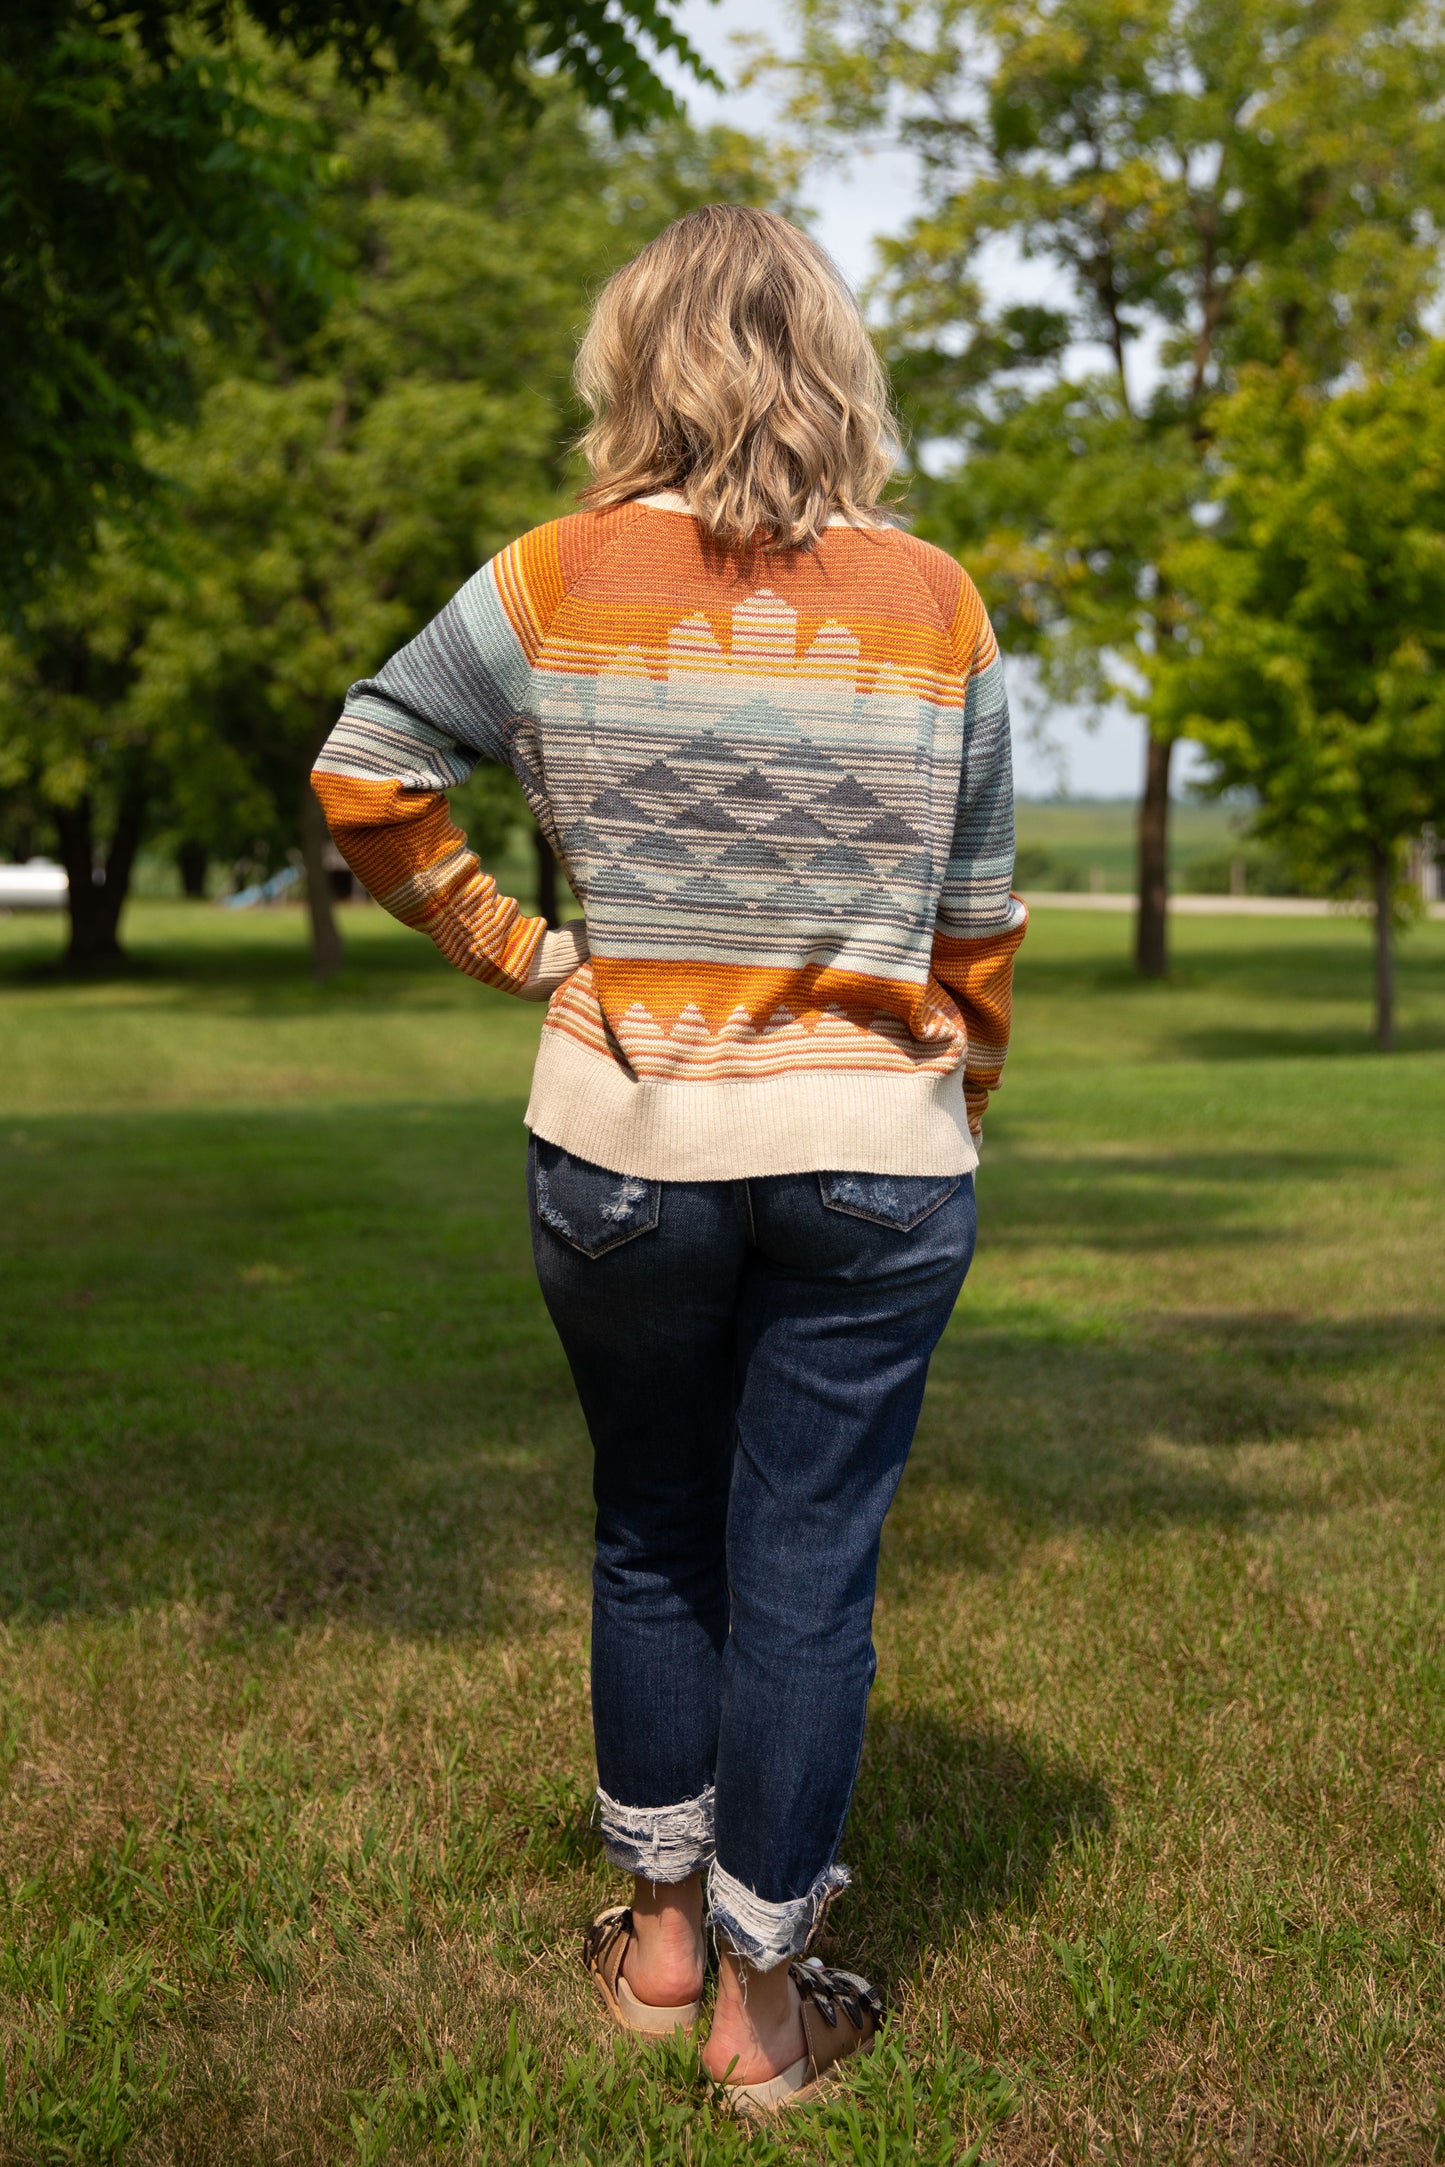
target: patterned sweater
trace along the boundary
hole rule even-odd
[[[1013,959],[1027,915],[1010,890],[1014,845],[1008,716],[996,644],[976,590],[949,556],[895,529],[829,525],[812,551],[726,553],[667,498],[558,519],[503,549],[377,677],[355,684],[313,774],[335,841],[372,895],[471,976],[521,995],[550,995],[526,1118],[533,1132],[596,1164],[644,1179],[712,1180],[821,1169],[917,1174],[971,1171],[983,1112],[1007,1051]],[[450,819],[444,791],[464,781],[480,758],[510,764],[584,908],[585,925],[551,933],[497,890]]]

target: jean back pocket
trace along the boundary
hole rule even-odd
[[[658,1226],[662,1183],[639,1179],[593,1165],[535,1136],[531,1148],[533,1194],[539,1222],[588,1258],[596,1258]]]
[[[918,1225],[959,1189],[963,1175],[905,1176],[848,1172],[820,1172],[817,1179],[824,1208],[899,1231],[907,1231]]]

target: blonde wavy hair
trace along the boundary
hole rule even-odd
[[[608,281],[598,299],[576,360],[575,386],[594,417],[579,442],[594,477],[579,499],[597,509],[663,491],[679,492],[711,535],[723,546],[810,547],[833,514],[863,526],[880,523],[879,499],[894,470],[898,442],[884,374],[853,295],[824,250],[779,215],[752,207],[706,205],[676,220]]]

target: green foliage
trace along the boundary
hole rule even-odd
[[[1240,892],[1250,896],[1286,897],[1319,892],[1281,848],[1267,846],[1255,838],[1241,837],[1232,849],[1198,856],[1186,861],[1182,885],[1189,893],[1206,895],[1233,893],[1238,880]]]
[[[1127,800],[1019,800],[1015,809],[1019,850],[1035,887],[1128,892],[1133,882],[1135,847],[1135,810]],[[1216,801],[1185,798],[1171,806],[1169,876],[1171,888],[1199,892],[1198,866],[1201,859],[1213,859],[1224,868],[1219,887],[1228,888],[1228,862],[1246,849],[1239,833],[1240,813]],[[1263,880],[1251,883],[1251,892],[1269,893]]]
[[[1337,892],[1371,883],[1382,866],[1401,907],[1401,846],[1445,813],[1445,351],[1437,344],[1378,382],[1328,397],[1310,389],[1294,369],[1253,371],[1212,417],[1221,518],[1171,552],[1167,575],[1190,613],[1179,638],[1156,658],[1151,673],[1158,713],[1165,726],[1202,739],[1222,779],[1257,794],[1257,831],[1287,853],[1301,877]]]
[[[71,961],[85,967],[115,960],[119,915],[143,836],[166,818],[238,850],[273,826],[265,787],[183,707],[170,712],[157,698],[149,664],[148,635],[173,602],[173,583],[131,536],[108,527],[85,571],[54,573],[26,613],[24,639],[0,637],[0,807],[7,812],[10,838],[29,854],[40,842],[58,849],[71,883]]]
[[[441,87],[483,111],[536,109],[528,64],[549,64],[619,127],[675,113],[675,102],[645,57],[639,38],[706,74],[662,0],[466,0],[448,13],[411,0],[11,0],[0,15],[0,594],[10,620],[57,560],[73,564],[90,543],[98,516],[129,517],[155,487],[139,438],[188,406],[197,380],[192,315],[232,321],[260,309],[322,303],[336,286],[335,258],[317,208],[324,173],[305,116],[279,97],[256,55],[269,49],[333,63],[340,80],[371,88],[396,75]]]
[[[761,194],[769,184],[738,137],[698,138],[682,125],[618,150],[580,117],[572,100],[555,96],[534,125],[498,128],[477,111],[396,90],[357,110],[342,100],[328,117],[344,182],[333,211],[355,272],[352,289],[309,338],[263,340],[246,375],[222,375],[206,393],[196,428],[175,434],[153,454],[174,492],[186,533],[183,581],[148,633],[144,661],[147,695],[157,712],[201,717],[263,782],[285,820],[347,688],[415,633],[475,567],[517,533],[554,513],[570,464],[572,354],[589,287],[682,207],[717,192]]]
[[[98,513],[129,517],[155,484],[136,448],[137,432],[185,408],[193,381],[195,339],[187,317],[198,313],[219,321],[257,291],[293,297],[326,291],[335,269],[311,215],[318,174],[315,146],[302,122],[276,109],[254,68],[234,54],[187,48],[160,58],[147,51],[129,19],[103,20],[80,5],[6,8],[0,22],[0,285],[5,332],[0,371],[0,596],[11,622],[56,560],[74,566],[91,538]]]
[[[50,806],[73,804],[91,784],[99,746],[122,757],[141,741],[131,704],[137,676],[137,656],[148,615],[164,599],[164,583],[112,538],[98,555],[90,577],[54,579],[42,604],[32,607],[26,646],[12,639],[0,642],[0,793],[26,787]]]
[[[715,81],[673,19],[668,0],[496,0],[464,0],[443,12],[409,0],[95,0],[93,18],[103,23],[132,22],[148,54],[167,62],[197,33],[215,44],[231,40],[240,24],[255,25],[274,47],[308,58],[331,55],[344,82],[371,89],[398,74],[431,87],[479,77],[493,94],[523,111],[536,108],[530,71],[538,62],[555,65],[588,102],[624,125],[677,114],[676,101],[646,60],[638,34],[657,52],[672,54],[699,76]],[[58,0],[19,0],[31,18],[52,21]]]
[[[1334,0],[1323,10],[1292,0],[1062,0],[927,0],[801,0],[805,35],[794,110],[818,132],[890,126],[923,157],[927,211],[883,251],[887,338],[904,407],[922,448],[917,493],[932,533],[971,552],[1012,645],[1040,648],[1062,691],[1138,689],[1134,667],[1171,622],[1157,567],[1200,494],[1205,408],[1243,362],[1293,354],[1311,379],[1328,379],[1415,339],[1438,272],[1435,223],[1445,199],[1445,145],[1432,116],[1445,79],[1445,45],[1434,0]],[[991,296],[987,250],[1002,241],[1051,268],[1059,300],[1046,308]],[[1139,378],[1146,347],[1157,378],[1146,394]],[[1108,368],[1080,366],[1102,348]]]
[[[1013,885],[1020,893],[1027,893],[1036,889],[1054,892],[1076,890],[1082,885],[1077,869],[1060,862],[1046,849],[1038,845],[1020,844],[1016,851]]]
[[[500,122],[483,107],[392,87],[364,105],[305,76],[281,84],[335,174],[327,211],[348,278],[324,317],[281,305],[259,311],[246,336],[197,342],[206,382],[195,421],[148,442],[145,456],[168,493],[169,528],[151,553],[110,529],[84,572],[52,581],[27,614],[27,645],[12,641],[0,690],[0,784],[52,810],[91,793],[104,831],[121,749],[146,758],[152,818],[226,856],[282,850],[293,840],[305,777],[348,687],[416,632],[476,566],[518,532],[554,513],[571,470],[571,359],[591,287],[678,212],[707,197],[775,198],[781,183],[744,137],[672,124],[620,146],[554,88],[533,120]],[[505,783],[482,781],[467,796],[482,848],[496,849],[523,809]],[[83,719],[72,679],[84,678]]]
[[[796,114],[819,135],[890,127],[921,156],[927,210],[884,250],[885,338],[914,441],[919,530],[967,557],[1011,651],[1033,653],[1053,694],[1093,703],[1119,697],[1163,729],[1147,694],[1150,660],[1176,637],[1181,620],[1166,568],[1207,494],[1208,408],[1248,364],[1290,359],[1310,382],[1375,369],[1419,341],[1439,279],[1445,140],[1438,123],[1445,59],[1440,0],[927,0],[798,0],[805,41],[794,71]],[[1169,739],[1150,758],[1140,841],[1139,966],[1163,970]],[[992,294],[990,252],[1003,244],[1051,271],[1048,306]]]

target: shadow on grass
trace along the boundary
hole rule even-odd
[[[346,955],[341,973],[322,987],[314,982],[304,908],[286,905],[255,918],[226,912],[210,904],[170,905],[173,923],[129,939],[119,959],[86,969],[71,968],[65,961],[63,939],[54,929],[10,928],[0,952],[0,993],[46,995],[63,988],[85,991],[87,1014],[102,1018],[112,1006],[130,1011],[129,988],[170,990],[196,1013],[244,1007],[259,1014],[304,1006],[344,1007],[399,996],[410,1006],[464,988],[475,993],[477,982],[461,980],[428,940],[402,929],[378,908],[345,905],[338,915]],[[107,985],[117,989],[113,1005],[103,997]]]
[[[1174,1058],[1204,1062],[1278,1061],[1299,1059],[1372,1058],[1393,1062],[1415,1055],[1445,1051],[1445,1023],[1408,1014],[1408,992],[1401,1004],[1407,1011],[1397,1025],[1394,1052],[1380,1055],[1364,1008],[1358,1030],[1348,1026],[1282,1029],[1277,1019],[1253,1029],[1240,1025],[1206,1031],[1182,1031],[1171,1036],[1168,1051]]]
[[[26,1381],[14,1395],[0,1455],[7,1505],[0,1547],[0,1614],[60,1614],[191,1596],[212,1604],[240,1636],[335,1617],[421,1637],[526,1632],[585,1612],[590,1513],[588,1446],[567,1375],[537,1298],[519,1284],[487,1328],[415,1316],[387,1329],[386,1344],[431,1331],[432,1364],[399,1358],[391,1375],[385,1349],[327,1345],[322,1322],[275,1316],[276,1340],[236,1366],[193,1363],[185,1345],[169,1380],[107,1371]],[[940,1349],[919,1439],[886,1539],[887,1585],[906,1591],[964,1571],[1006,1570],[1021,1541],[1058,1527],[1204,1522],[1230,1527],[1259,1512],[1311,1511],[1346,1500],[1354,1479],[1296,1448],[1347,1435],[1372,1380],[1404,1373],[1429,1351],[1425,1323],[1388,1317],[1306,1327],[1292,1319],[1143,1319],[1120,1341],[1064,1346],[1001,1330],[960,1332]]]
[[[1348,1435],[1359,1423],[1361,1402],[1386,1381],[1398,1389],[1413,1370],[1438,1361],[1440,1340],[1431,1320],[1404,1314],[1310,1321],[1292,1314],[1135,1316],[1117,1338],[1075,1341],[990,1326],[954,1328],[935,1355],[928,1402],[899,1504],[888,1564],[903,1580],[968,1565],[987,1571],[1023,1536],[1062,1526],[1121,1526],[1137,1521],[1234,1524],[1260,1511],[1312,1510],[1344,1501],[1351,1484],[1298,1449]]]
[[[14,949],[0,965],[0,993],[41,996],[67,991],[83,994],[86,1014],[99,1022],[112,1013],[133,1014],[137,989],[158,1006],[184,1005],[188,1014],[242,1013],[260,1018],[300,1011],[327,1014],[352,1007],[457,1005],[458,987],[476,988],[458,977],[430,944],[416,937],[409,942],[394,938],[388,926],[350,935],[342,971],[324,984],[315,983],[305,940],[260,939],[149,944],[111,964],[88,970],[71,970],[60,956],[35,949]]]
[[[1228,1151],[1141,1152],[1103,1148],[1074,1153],[1025,1154],[1007,1161],[983,1224],[982,1239],[990,1247],[1011,1251],[1046,1243],[1054,1252],[1085,1247],[1116,1252],[1189,1249],[1214,1245],[1253,1244],[1278,1239],[1278,1228],[1258,1216],[1258,1191],[1277,1186],[1281,1204],[1295,1209],[1300,1188],[1336,1185],[1351,1174],[1375,1172],[1394,1163],[1389,1152],[1339,1152],[1324,1160],[1318,1152],[1240,1149]]]
[[[885,1985],[904,1979],[924,1954],[938,1954],[959,1931],[976,1931],[1004,1912],[1024,1917],[1037,1905],[1056,1855],[1082,1846],[1110,1830],[1113,1809],[1103,1784],[1076,1759],[1007,1727],[958,1725],[927,1709],[891,1707],[880,1692],[870,1711],[860,1774],[842,1849],[855,1886],[837,1901],[821,1944],[826,1960],[858,1967]],[[591,1791],[572,1777],[541,1774],[519,1809],[516,1844],[538,1871],[560,1879],[602,1862]]]
[[[1056,1854],[1108,1831],[1113,1815],[1103,1784],[1078,1762],[1008,1729],[955,1726],[928,1711],[899,1711],[876,1705],[870,1720],[858,1787],[843,1850],[858,1883],[857,1895],[843,1898],[831,1933],[833,1947],[857,1952],[833,1960],[858,1962],[886,1982],[907,1975],[923,1954],[938,1952],[960,1929],[976,1929],[1000,1913],[1027,1914],[1038,1900]]]
[[[31,1121],[0,1137],[0,1369],[0,1612],[13,1616],[128,1607],[187,1594],[218,1603],[242,1633],[334,1616],[424,1635],[524,1629],[530,1619],[585,1615],[591,1465],[580,1413],[531,1271],[515,1105],[380,1106]],[[1430,1325],[1412,1315],[1343,1318],[1119,1313],[1107,1333],[1048,1309],[986,1317],[967,1304],[937,1354],[918,1444],[889,1534],[888,1571],[908,1576],[991,1568],[1036,1528],[1155,1520],[1235,1522],[1252,1510],[1314,1509],[1317,1457],[1288,1449],[1347,1434],[1366,1398],[1424,1388]],[[1315,1175],[1306,1155],[1277,1151],[1193,1157],[1145,1152],[1012,1167],[992,1213],[990,1240],[1150,1247],[1218,1237],[1234,1199]],[[1205,1168],[1178,1208],[1172,1196]]]

